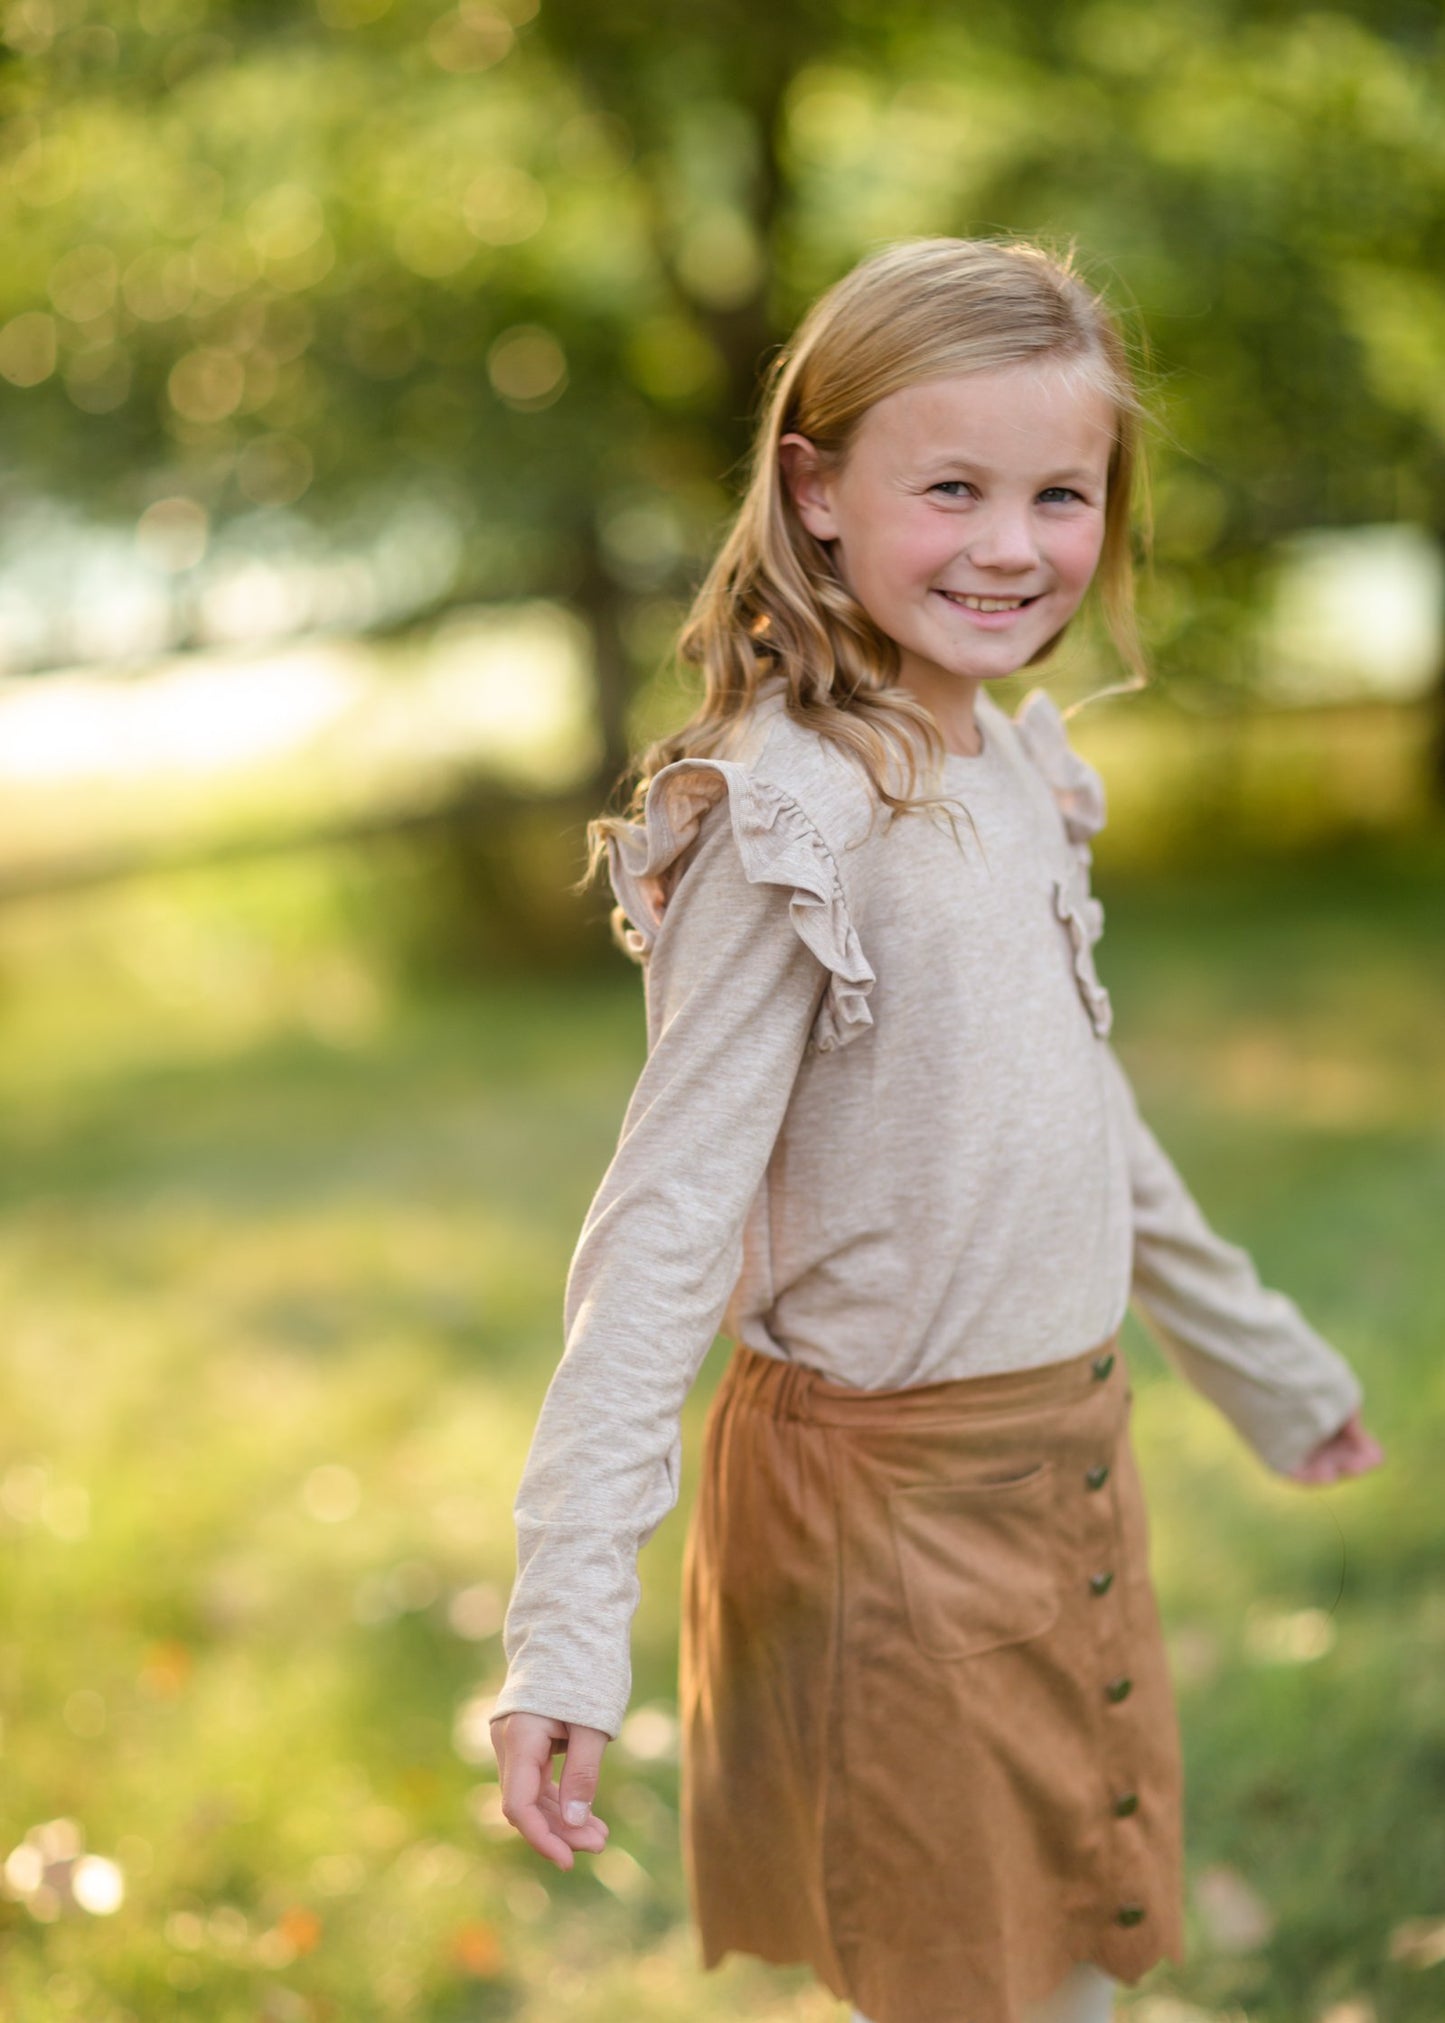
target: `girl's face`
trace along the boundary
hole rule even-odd
[[[871,619],[900,648],[900,680],[930,703],[970,704],[979,682],[1015,673],[1059,631],[1080,605],[1098,563],[1104,535],[1107,470],[1115,432],[1112,402],[1066,366],[1054,361],[919,382],[884,397],[863,415],[842,466],[827,473],[806,437],[789,434],[780,445],[784,471],[802,522],[819,540],[830,543],[843,580]],[[979,610],[977,600],[1003,600],[1006,609]]]

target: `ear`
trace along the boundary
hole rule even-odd
[[[832,482],[825,473],[816,448],[809,439],[796,432],[781,437],[778,454],[783,478],[803,526],[821,542],[837,538],[838,529],[831,502]]]

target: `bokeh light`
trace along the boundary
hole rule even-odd
[[[1123,1049],[1151,1120],[1211,1213],[1359,1366],[1392,1467],[1322,1502],[1267,1479],[1135,1331],[1129,1343],[1160,1593],[1189,1754],[1190,1958],[1127,1993],[1129,2023],[1437,2023],[1445,1941],[1434,1811],[1444,1624],[1430,1456],[1438,1442],[1445,529],[1439,512],[1445,342],[1439,9],[1282,8],[1236,13],[1142,0],[1038,11],[571,8],[537,0],[328,0],[243,15],[222,0],[137,0],[126,18],[86,18],[77,0],[11,0],[3,24],[0,612],[0,1275],[8,1326],[0,1373],[0,2010],[31,2023],[335,2023],[828,2021],[839,2006],[801,1975],[738,1959],[700,1970],[678,1860],[682,1731],[675,1658],[681,1551],[717,1352],[685,1404],[679,1506],[643,1553],[631,1705],[603,1765],[607,1850],[564,1875],[534,1857],[504,1817],[489,1720],[505,1676],[517,1475],[558,1353],[566,1266],[645,1049],[639,980],[610,944],[605,884],[578,891],[589,817],[621,802],[628,755],[685,720],[700,692],[674,641],[739,495],[764,375],[811,298],[880,241],[926,233],[1039,235],[1110,294],[1143,375],[1156,548],[1135,553],[1149,687],[1075,711],[1069,734],[1109,785],[1096,866]],[[1009,707],[1039,680],[1066,706],[1119,681],[1118,654],[1090,608],[1051,661],[998,691]]]

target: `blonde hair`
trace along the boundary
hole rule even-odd
[[[924,238],[893,243],[865,259],[821,296],[768,368],[746,490],[728,535],[699,590],[676,643],[680,658],[704,670],[704,699],[686,724],[648,746],[632,769],[638,775],[624,815],[603,815],[588,824],[589,862],[578,887],[588,884],[612,835],[642,812],[652,777],[677,758],[720,753],[769,676],[785,677],[787,714],[857,756],[882,802],[895,812],[942,806],[942,797],[914,793],[919,740],[932,763],[943,757],[943,740],[928,709],[897,682],[899,652],[846,588],[825,545],[804,528],[784,479],[778,445],[792,431],[809,438],[825,468],[841,466],[864,414],[887,395],[927,379],[1031,363],[1067,363],[1109,399],[1116,413],[1097,583],[1106,627],[1135,690],[1149,680],[1135,614],[1131,519],[1136,486],[1143,500],[1142,553],[1152,545],[1141,431],[1149,418],[1122,331],[1103,297],[1076,271],[1073,245],[1060,255],[1025,239]],[[905,791],[896,793],[886,776],[891,756],[904,760]],[[1068,628],[1067,622],[1026,664],[1048,659]]]

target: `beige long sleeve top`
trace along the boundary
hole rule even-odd
[[[1268,1466],[1286,1472],[1361,1402],[1355,1374],[1284,1294],[1263,1286],[1247,1253],[1213,1231],[1144,1121],[1109,1039],[1112,1008],[1093,961],[1103,911],[1089,890],[1090,842],[1106,816],[1103,782],[1073,750],[1048,692],[1033,690],[1012,719],[982,691],[975,702],[982,753],[945,758],[941,788],[960,805],[956,827],[920,811],[888,820],[856,762],[787,715],[775,681],[719,759],[680,759],[653,777],[643,817],[609,852],[628,948],[644,966],[648,1055],[574,1253],[564,1296],[565,1349],[547,1392],[514,1505],[519,1566],[503,1629],[508,1671],[494,1713],[523,1709],[618,1732],[628,1701],[638,1552],[679,1497],[681,1408],[716,1334],[866,1388],[918,1384],[1052,1362],[1081,1353],[1116,1330],[1131,1299],[1169,1360],[1223,1412]]]

